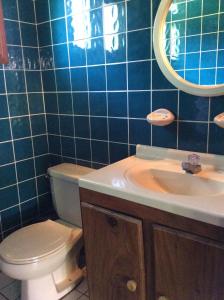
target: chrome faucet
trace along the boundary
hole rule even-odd
[[[185,173],[195,174],[199,173],[202,169],[201,167],[200,160],[200,156],[196,154],[192,154],[188,156],[188,161],[184,162],[182,162],[182,169],[187,172]]]

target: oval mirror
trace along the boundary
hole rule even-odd
[[[153,37],[154,50],[157,61],[162,72],[171,83],[178,88],[188,93],[201,96],[216,96],[224,94],[224,0],[161,0],[155,19]]]

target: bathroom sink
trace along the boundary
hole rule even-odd
[[[132,168],[127,171],[125,175],[127,179],[134,184],[146,189],[156,192],[190,196],[209,196],[216,195],[220,193],[224,192],[224,186],[223,182],[213,180],[207,177],[200,177],[200,175],[183,174],[179,172],[175,172],[168,170],[164,170],[152,168],[146,168],[142,167]],[[162,167],[162,162],[159,166]]]

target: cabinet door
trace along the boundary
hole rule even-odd
[[[170,300],[224,300],[224,249],[223,245],[217,243],[200,237],[159,226],[154,226],[154,244],[155,266],[155,282],[157,299]]]
[[[145,300],[145,282],[144,259],[143,243],[142,224],[140,220],[103,209],[84,203],[82,203],[82,213],[85,245],[90,299],[93,300]]]

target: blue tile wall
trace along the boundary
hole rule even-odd
[[[34,1],[20,0],[3,0],[3,7],[9,56],[9,63],[4,66],[0,65],[0,212],[1,218],[0,233],[0,237],[3,238],[16,229],[46,217],[52,213],[51,197],[49,191],[48,184],[45,179],[46,171],[49,164],[49,154],[46,121],[46,116],[42,85],[42,79],[40,67],[39,50],[37,39],[37,29],[34,5]],[[43,199],[47,200],[43,210]]]
[[[223,75],[224,71],[224,57],[223,46],[221,40],[224,28],[224,12],[222,6],[222,0],[217,0],[211,1],[207,0],[202,2],[197,0],[189,1],[183,0],[185,1],[173,0],[169,13],[167,17],[166,30],[166,38],[165,42],[167,54],[171,64],[176,71],[187,80],[196,84],[209,85],[224,83],[224,79]]]
[[[0,192],[1,233],[3,238],[8,233],[43,216],[52,209],[48,183],[45,177],[47,166],[63,162],[71,162],[98,168],[117,161],[135,153],[135,147],[138,143],[163,147],[224,154],[224,131],[213,124],[213,117],[224,110],[224,96],[215,98],[202,98],[186,94],[173,87],[162,74],[155,59],[152,44],[153,22],[160,0],[132,0],[128,1],[106,0],[38,0],[34,1],[16,0],[3,0],[6,27],[9,50],[9,65],[0,68]],[[167,127],[156,127],[148,125],[145,118],[148,113],[160,107],[170,109],[176,116],[175,122]],[[209,39],[204,41],[205,50],[211,51],[212,44]],[[193,36],[192,48],[192,52],[197,51],[199,44]],[[223,47],[223,32],[220,32],[220,43]]]
[[[134,153],[135,146],[139,143],[150,145],[205,152],[220,153],[224,154],[224,145],[216,143],[212,133],[219,137],[224,134],[221,130],[215,129],[211,116],[224,110],[224,97],[211,99],[192,96],[179,91],[168,82],[161,72],[154,57],[152,42],[152,33],[154,19],[160,0],[143,0],[117,1],[113,0],[85,1],[63,1],[57,0],[47,1],[45,6],[42,0],[36,0],[36,10],[40,13],[45,8],[43,15],[37,17],[40,50],[48,129],[51,158],[54,162],[69,161],[98,168],[123,158]],[[176,120],[171,126],[160,128],[148,125],[145,119],[146,115],[153,110],[163,107],[169,109],[175,114]],[[204,40],[204,46],[211,56],[211,41]],[[192,51],[196,51],[200,45],[193,35]],[[196,13],[195,1],[191,1],[192,11]],[[190,26],[188,30],[195,28]],[[212,104],[218,102],[218,106]]]

